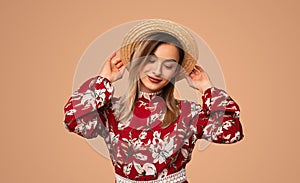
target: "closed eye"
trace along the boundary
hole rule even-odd
[[[147,59],[147,62],[154,63],[157,59],[158,58],[154,55],[149,55]]]
[[[168,69],[172,69],[174,66],[173,65],[169,66],[171,65],[166,65],[164,66]]]
[[[174,59],[168,59],[170,60],[165,60],[164,62],[164,66],[169,70],[170,70],[176,67],[178,64]]]

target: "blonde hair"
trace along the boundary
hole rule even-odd
[[[174,37],[166,33],[158,32],[148,36],[144,40],[139,43],[139,45],[135,51],[131,56],[129,68],[129,86],[128,90],[125,95],[121,96],[117,106],[114,110],[116,114],[117,120],[121,123],[125,123],[131,119],[135,104],[137,102],[140,82],[139,73],[144,66],[146,62],[147,56],[151,55],[156,50],[159,45],[164,44],[172,44],[178,48],[180,58],[178,63],[181,64],[183,59],[184,55],[180,42]],[[163,122],[160,126],[164,128],[172,124],[178,116],[180,111],[179,109],[178,102],[174,97],[174,92],[175,76],[169,82],[162,90],[161,96],[165,101],[167,110],[164,116]]]

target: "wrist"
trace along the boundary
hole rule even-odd
[[[99,75],[99,76],[105,78],[111,82],[112,82],[112,80],[108,75],[100,74]]]
[[[205,91],[210,88],[214,86],[211,84],[207,84],[209,85],[206,85],[201,88],[201,89],[203,95]]]

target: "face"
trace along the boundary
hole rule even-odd
[[[164,88],[163,87],[167,85],[172,78],[176,75],[177,71],[177,67],[179,60],[179,53],[178,48],[171,44],[160,44],[162,45],[158,46],[154,53],[147,58],[145,66],[141,69],[140,76],[140,90],[143,92],[157,92]]]

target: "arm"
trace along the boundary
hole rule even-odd
[[[82,84],[79,89],[75,91],[69,99],[67,103],[64,107],[65,118],[64,121],[65,126],[68,130],[86,138],[93,138],[102,133],[104,129],[105,121],[107,120],[106,116],[108,107],[113,93],[113,88],[109,80],[101,76],[97,76],[89,79]]]
[[[197,138],[202,138],[212,142],[221,143],[232,143],[236,142],[240,140],[244,137],[241,124],[239,120],[239,114],[240,112],[239,107],[235,101],[223,90],[214,87],[210,80],[208,75],[201,66],[195,64],[195,67],[191,73],[186,77],[191,87],[196,89],[202,94],[202,98],[203,104],[201,108],[199,105],[193,110],[191,114],[197,113],[197,116],[193,120],[193,122],[196,127],[195,131]]]
[[[205,90],[202,96],[203,106],[202,104],[202,109],[199,114],[197,122],[197,137],[200,138],[205,139],[212,142],[219,143],[233,143],[241,140],[244,136],[241,124],[239,118],[240,111],[239,107],[235,101],[223,90],[219,89],[215,87],[212,87]]]
[[[67,103],[64,108],[65,114],[65,118],[64,123],[67,129],[71,132],[73,132],[86,138],[93,138],[99,135],[103,136],[107,134],[107,128],[103,128],[108,125],[104,122],[109,122],[107,118],[113,92],[112,82],[116,81],[121,78],[124,72],[125,68],[120,58],[117,57],[117,53],[115,52],[108,57],[100,71],[99,76],[90,79],[83,84],[78,90],[74,92],[72,96]]]

